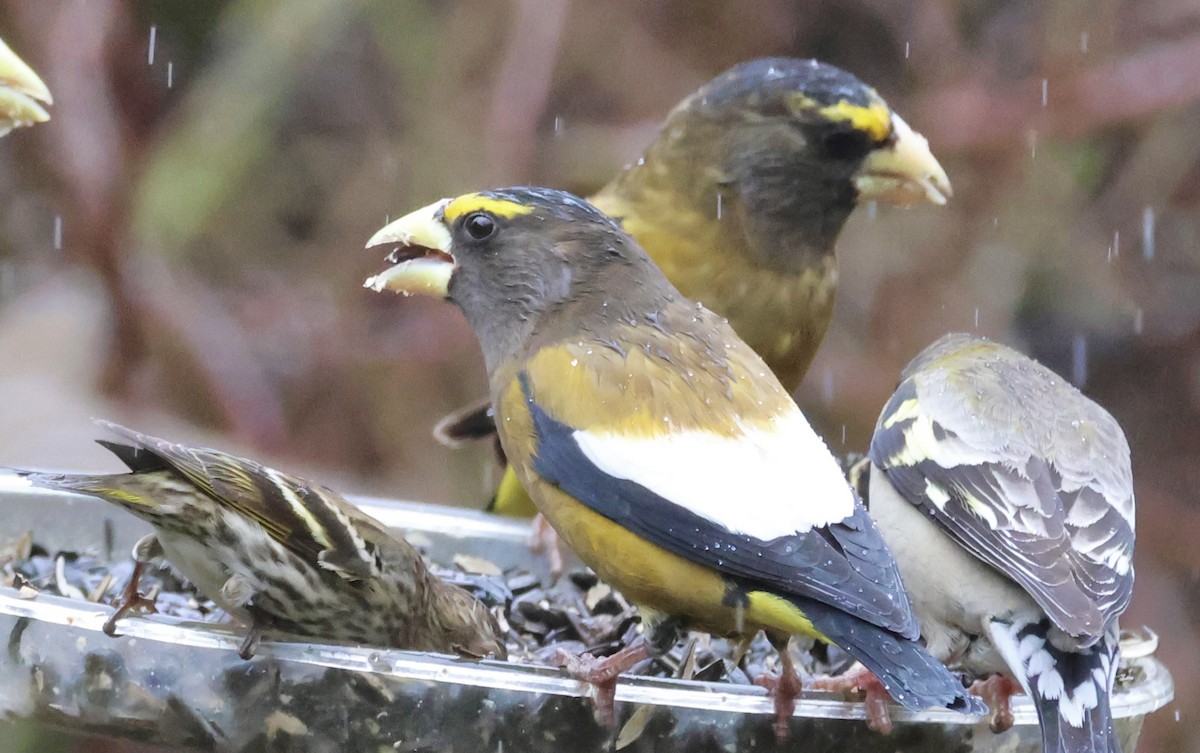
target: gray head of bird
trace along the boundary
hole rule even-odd
[[[611,219],[575,195],[551,189],[520,187],[475,193],[440,201],[413,212],[381,229],[368,243],[368,249],[387,250],[387,261],[394,266],[366,281],[366,288],[447,298],[459,306],[476,332],[489,370],[524,349],[534,335],[553,335],[545,329],[553,323],[569,323],[571,327],[599,329],[605,322],[652,311],[679,296],[643,249]]]

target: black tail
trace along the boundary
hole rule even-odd
[[[879,678],[895,701],[905,708],[916,711],[936,707],[940,707],[972,714],[983,714],[987,709],[980,699],[971,695],[960,680],[916,642],[817,602],[806,600],[799,607],[820,632],[849,653]]]
[[[993,641],[1034,702],[1040,722],[1045,753],[1122,753],[1113,725],[1110,704],[1119,651],[1117,627],[1113,624],[1100,641],[1088,648],[1076,651],[1066,651],[1056,648],[1048,638],[1052,626],[1048,618],[1040,622],[991,623],[989,628]]]
[[[169,470],[173,467],[160,457],[145,447],[141,447],[104,440],[96,440],[97,443],[114,454],[133,472],[149,472],[161,470]]]

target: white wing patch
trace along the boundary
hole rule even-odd
[[[912,422],[904,431],[904,445],[892,456],[885,459],[888,466],[915,466],[926,460],[931,460],[943,468],[951,469],[963,465],[979,465],[996,461],[995,455],[989,451],[977,448],[958,438],[938,438],[934,430],[935,420],[927,413],[914,413],[920,405],[914,400],[901,405],[905,409],[898,419],[890,415],[884,427],[891,426],[899,420],[911,418]],[[912,408],[907,408],[907,404],[912,402]]]
[[[949,493],[939,485],[928,478],[924,480],[926,484],[925,493],[930,502],[939,510],[943,510],[951,498]]]
[[[578,430],[572,435],[582,452],[599,469],[612,477],[635,482],[667,500],[732,532],[766,541],[838,522],[854,513],[854,497],[835,459],[798,409],[775,418],[769,427],[744,427],[741,436],[725,436],[707,432],[692,431],[647,438],[636,438]]]

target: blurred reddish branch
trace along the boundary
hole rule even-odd
[[[995,80],[994,76],[983,71],[919,97],[916,102],[917,122],[923,123],[924,133],[938,148],[961,151],[1008,145],[1024,140],[1032,128],[1042,137],[1076,139],[1114,125],[1150,117],[1167,110],[1195,104],[1200,97],[1200,34],[1161,43],[1149,49],[1137,50],[1115,60],[1106,60],[1082,70],[1026,78],[1015,82]],[[1042,103],[1043,80],[1046,84],[1049,107]]]
[[[488,117],[488,131],[497,142],[490,155],[489,185],[525,182],[531,155],[535,147],[535,130],[546,105],[568,10],[567,0],[517,0],[514,5],[509,39],[494,87]]]
[[[138,304],[127,292],[123,275],[123,258],[129,212],[129,187],[133,180],[140,139],[146,136],[144,121],[125,105],[141,106],[151,90],[137,84],[144,79],[139,70],[120,65],[136,49],[134,24],[129,4],[117,0],[98,0],[82,4],[22,2],[13,7],[17,22],[41,47],[38,54],[47,61],[46,74],[55,83],[57,114],[45,132],[52,147],[46,150],[48,162],[66,188],[62,199],[62,239],[67,255],[93,269],[109,291],[113,318],[112,349],[100,380],[106,391],[124,395],[131,368],[141,361],[145,351]],[[120,100],[113,81],[119,81],[127,96]],[[118,67],[132,75],[116,77]]]

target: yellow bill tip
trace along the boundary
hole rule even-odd
[[[363,286],[376,292],[391,291],[407,295],[446,296],[455,265],[451,253],[452,238],[444,220],[443,211],[450,200],[444,199],[412,212],[387,225],[373,235],[366,245],[368,249],[390,249],[386,259],[393,266],[367,279]]]
[[[914,130],[898,115],[892,114],[893,136],[891,143],[872,152],[867,158],[856,179],[861,200],[877,200],[900,205],[909,205],[924,201],[940,206],[946,204],[953,194],[948,175],[933,154],[924,136]]]
[[[47,86],[31,67],[13,52],[4,42],[0,39],[0,84],[32,99],[47,104],[52,104],[52,96]]]
[[[453,199],[446,198],[410,213],[384,226],[369,239],[365,247],[371,249],[392,245],[406,246],[417,245],[447,252],[451,241],[449,231],[439,219],[440,214]]]
[[[364,287],[377,292],[388,290],[408,296],[415,295],[446,296],[455,265],[443,258],[423,257],[402,262],[382,272],[367,279],[364,283]]]
[[[0,137],[15,128],[30,126],[48,121],[50,117],[49,113],[40,105],[30,97],[12,90],[7,90],[0,86]]]

